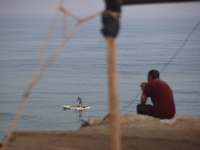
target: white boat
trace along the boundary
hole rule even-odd
[[[81,107],[73,105],[62,105],[63,109],[74,110],[81,110],[90,109],[92,107],[89,106],[85,106]]]

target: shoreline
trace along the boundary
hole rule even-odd
[[[196,150],[200,148],[200,118],[193,117],[189,117],[175,116],[175,121],[171,125],[160,123],[160,119],[148,116],[141,115],[127,114],[120,114],[120,124],[121,134],[122,150],[133,149],[161,149],[165,150],[171,149],[192,150]],[[109,116],[107,116],[101,120],[90,120],[85,124],[86,126],[73,131],[15,131],[7,148],[7,150],[27,150],[25,149],[33,150],[37,149],[38,150],[42,149],[59,150],[67,149],[68,150],[94,150],[92,149],[98,150],[102,149],[106,150],[110,150],[109,120]]]

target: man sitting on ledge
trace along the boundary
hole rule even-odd
[[[173,95],[172,91],[168,84],[166,82],[159,79],[159,72],[156,70],[152,70],[150,71],[149,71],[147,79],[148,79],[148,82],[142,82],[140,86],[143,92],[141,98],[141,104],[137,105],[137,113],[140,114],[148,115],[163,119],[168,119],[173,118],[173,117],[175,114],[175,107]],[[153,104],[153,106],[151,105],[147,105],[146,102],[148,97],[150,97]]]

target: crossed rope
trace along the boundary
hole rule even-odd
[[[79,18],[73,14],[63,7],[64,0],[60,0],[59,7],[59,8],[56,13],[51,26],[48,33],[47,37],[44,43],[43,49],[42,49],[39,57],[34,71],[32,77],[28,86],[23,96],[15,116],[11,124],[10,128],[3,144],[2,150],[6,150],[8,144],[12,136],[18,121],[20,117],[24,107],[32,90],[35,86],[40,80],[44,74],[46,72],[57,56],[63,49],[78,29],[82,23],[83,23],[98,16],[102,14],[104,12],[98,12],[90,16],[88,16],[84,18]],[[43,60],[52,36],[59,17],[61,12],[63,13],[63,23],[64,21],[63,28],[63,32],[65,36],[65,38],[63,42],[58,47],[54,52],[50,58],[44,66],[42,68],[42,62]],[[70,16],[71,17],[77,21],[72,30],[67,35],[66,28],[67,24],[66,23],[66,15]]]

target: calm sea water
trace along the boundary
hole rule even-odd
[[[18,130],[74,130],[80,127],[81,120],[96,119],[103,118],[108,112],[107,80],[106,51],[105,41],[100,32],[101,26],[100,17],[83,24],[53,63],[40,81],[34,88],[27,102],[16,128]],[[198,22],[198,18],[157,18],[133,17],[131,18],[124,18],[120,21],[122,26],[117,41],[117,47],[119,95],[119,102],[121,113],[125,113],[136,114],[135,106],[139,103],[140,83],[146,80],[149,69],[156,69],[161,70],[164,66],[172,57],[181,45],[190,32]],[[41,50],[53,18],[49,17],[44,18],[40,17],[19,18],[1,17],[0,20],[0,116],[0,141],[2,141],[7,132],[20,103],[22,96],[26,89],[32,75],[37,60]],[[161,74],[161,79],[165,80],[171,87],[173,91],[176,105],[176,115],[200,117],[200,35],[200,27],[198,27],[184,47],[177,56]],[[59,20],[48,50],[43,62],[44,64],[63,40],[62,27],[62,20]],[[61,105],[72,105],[76,104],[77,95],[83,97],[83,104],[92,106],[90,110],[78,111],[66,111],[61,108]],[[71,28],[74,22],[70,23],[69,28]],[[147,103],[151,103],[149,99]]]

